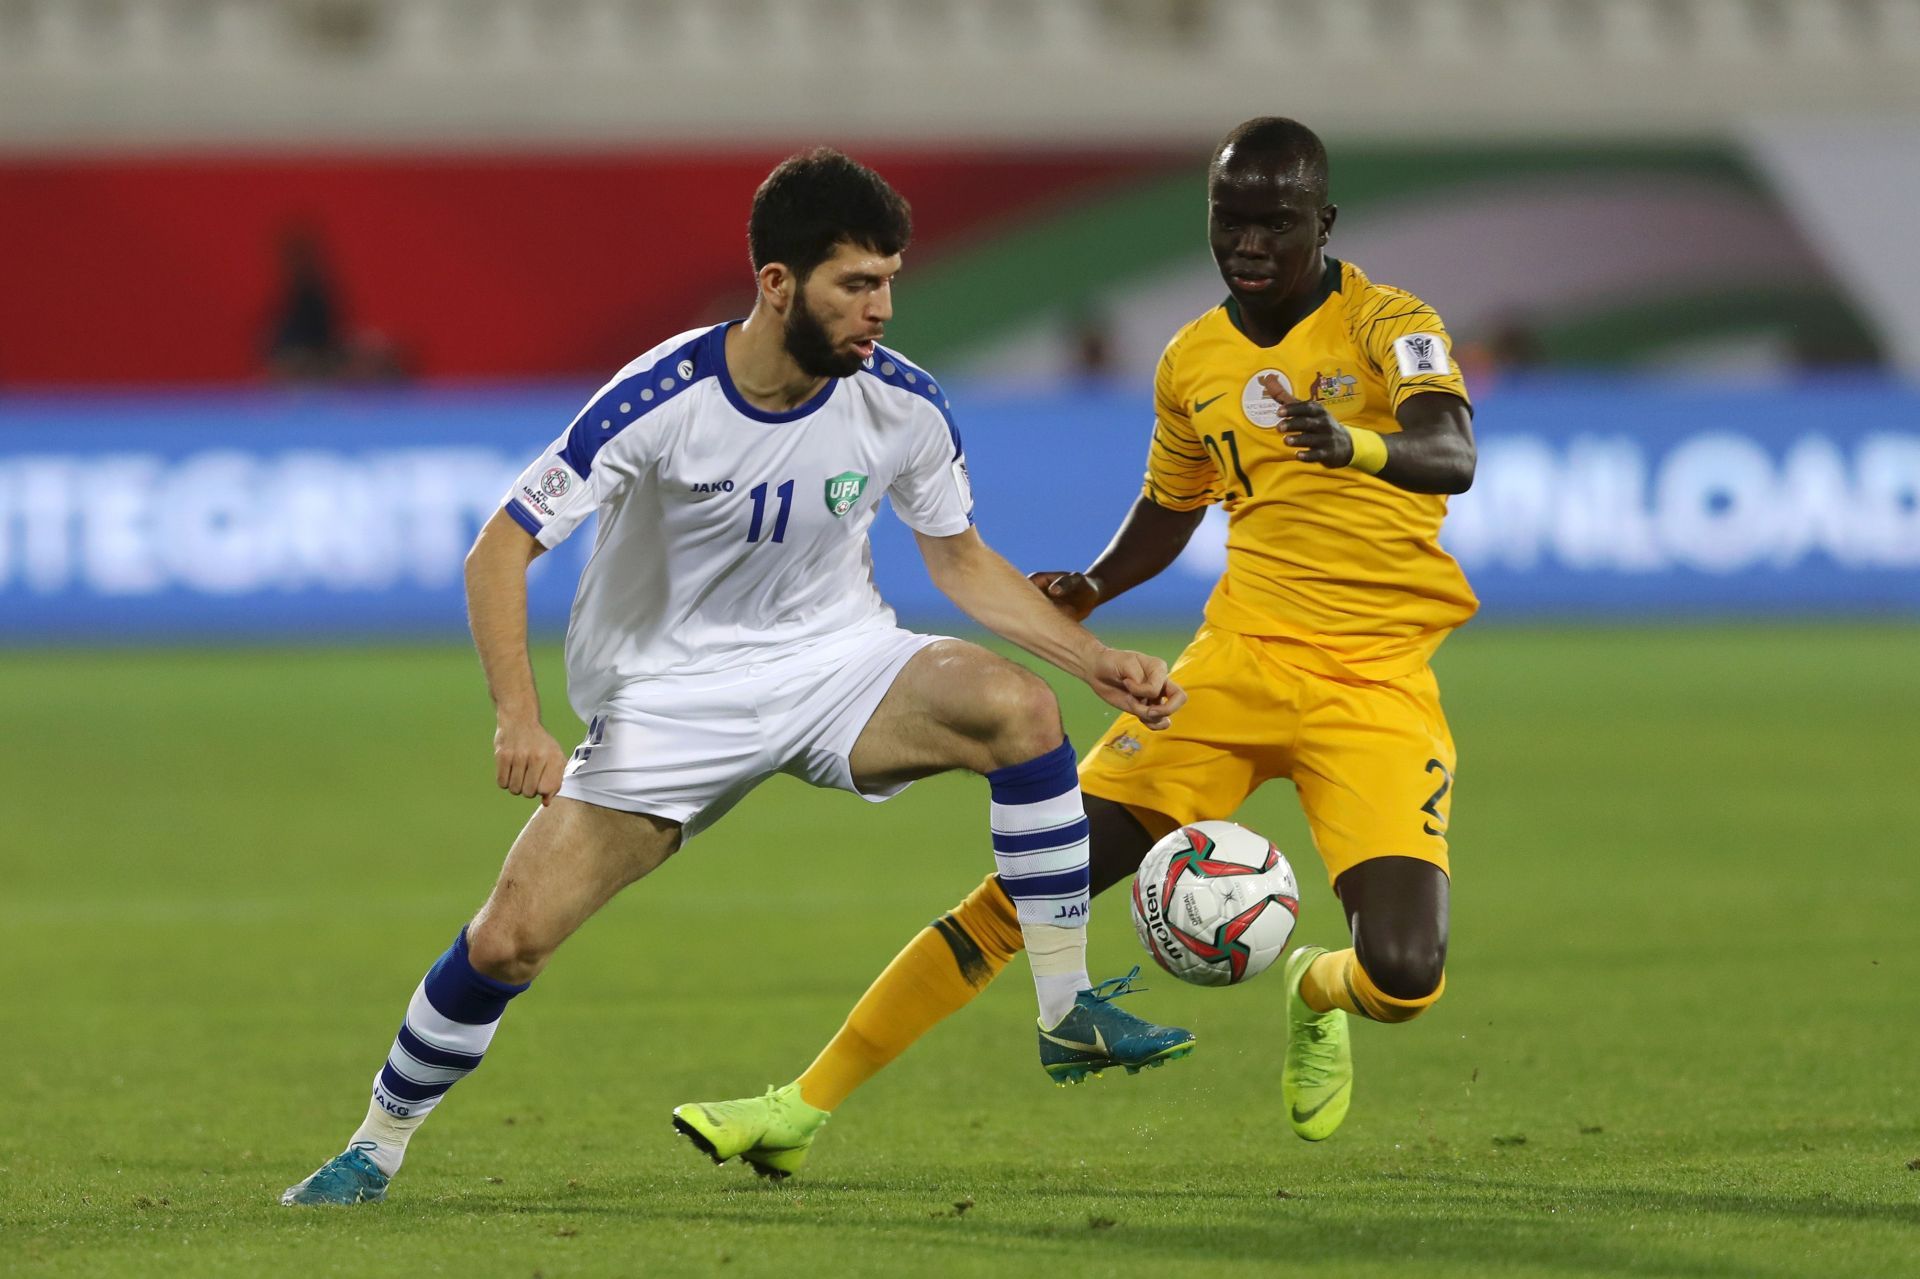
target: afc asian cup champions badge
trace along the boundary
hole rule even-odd
[[[1276,428],[1280,420],[1282,405],[1296,398],[1291,380],[1280,370],[1268,368],[1255,373],[1242,388],[1241,406],[1246,419],[1257,427],[1269,430]]]

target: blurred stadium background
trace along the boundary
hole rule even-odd
[[[1691,1274],[1897,1273],[1919,1224],[1904,1185],[1835,1161],[1831,1131],[1878,1168],[1912,1140],[1913,1090],[1876,1065],[1913,1052],[1910,915],[1920,537],[1920,0],[0,0],[0,752],[21,807],[0,839],[0,914],[22,960],[0,1181],[21,1263],[104,1273],[271,1273],[314,1261],[315,1231],[254,1234],[240,1255],[185,1246],[305,1171],[354,1108],[405,988],[483,888],[522,810],[487,790],[485,696],[464,649],[460,557],[515,473],[615,367],[667,334],[747,308],[746,201],[783,154],[827,141],[877,166],[912,201],[918,226],[888,340],[950,383],[988,538],[1025,569],[1085,564],[1131,502],[1144,456],[1151,365],[1170,332],[1221,295],[1203,240],[1203,164],[1216,137],[1250,114],[1295,114],[1329,139],[1340,218],[1331,251],[1429,299],[1450,323],[1475,396],[1482,466],[1445,532],[1485,605],[1439,661],[1466,763],[1455,835],[1477,859],[1441,1033],[1364,1040],[1382,1078],[1324,1173],[1209,1127],[1243,1170],[1280,1162],[1284,1184],[1364,1204],[1323,1276],[1419,1256],[1418,1273],[1483,1274],[1501,1249],[1562,1275],[1652,1260]],[[772,900],[743,897],[732,916],[779,971],[660,965],[661,945],[696,947],[698,872],[680,865],[547,987],[550,1036],[490,1072],[416,1174],[465,1225],[406,1242],[423,1266],[456,1249],[570,1273],[549,1251],[496,1236],[485,1212],[524,1192],[449,1171],[502,1135],[470,1123],[566,1079],[597,1094],[628,1050],[594,1043],[593,1001],[646,1010],[675,1057],[649,1065],[635,1113],[794,1068],[907,929],[967,886],[964,857],[877,885],[838,844],[810,852],[820,885],[778,894],[832,920],[832,938],[801,942]],[[866,1205],[904,1184],[941,1207],[954,1184],[926,1171],[923,1101],[1031,1070],[981,1050],[962,1064],[927,1053],[839,1128]],[[706,1223],[645,1237],[695,1272],[775,1210],[738,1202],[712,1216],[662,1150],[636,1165],[594,1115],[553,1101],[550,1122],[577,1144],[566,1184],[625,1207],[637,1183]],[[1605,1166],[1686,1164],[1607,1195],[1570,1173],[1469,1170],[1417,1203],[1366,1178],[1452,1149],[1517,1161],[1520,1124],[1620,1134],[1650,1097],[1668,1107]],[[1221,566],[1223,529],[1210,523],[1177,567],[1101,619],[1175,652]],[[711,835],[710,863],[752,880],[813,807],[796,790]],[[955,779],[869,819],[879,840],[951,842],[979,798]],[[953,628],[899,524],[883,517],[875,537],[881,587],[910,622]],[[548,705],[563,720],[553,653],[588,535],[536,565],[533,598]],[[1161,1180],[1184,1135],[1114,1097],[1085,1129]],[[1629,1219],[1709,1222],[1647,1255],[1543,1224],[1566,1202]],[[1773,1125],[1795,1068],[1828,1078],[1834,1129]],[[916,1199],[874,1238],[929,1266],[956,1267]],[[1718,999],[1665,989],[1662,1025],[1610,982],[1657,983],[1670,965],[1702,964]],[[1155,1257],[1173,1267],[1268,1236],[1196,1190],[1226,1229]],[[1688,1038],[1711,1097],[1620,1062]],[[193,1096],[222,1059],[249,1130],[209,1129]],[[1553,1032],[1485,1060],[1454,1031],[1503,1019]],[[182,1244],[142,1262],[128,1231],[172,1196]],[[1858,967],[1792,981],[1778,952],[1811,938]],[[1277,795],[1249,815],[1310,867],[1303,828]],[[774,990],[792,1018],[721,1040],[706,1014],[750,1019]],[[1224,1069],[1258,1034],[1203,999]],[[887,1260],[823,1236],[821,1264],[886,1274]],[[286,1104],[291,1044],[316,1080]],[[1109,912],[1105,954],[1124,965],[1132,942]],[[1007,1100],[970,1121],[985,1135],[1020,1108]],[[1052,1256],[1039,1225],[1008,1256]],[[1069,707],[1083,739],[1100,721],[1084,698]],[[1385,1219],[1409,1242],[1358,1243]],[[1693,1193],[1748,1179],[1750,1200]],[[1307,917],[1338,929],[1317,883]]]
[[[899,347],[958,384],[988,527],[1017,562],[1088,554],[1111,527],[1139,461],[1144,381],[1166,336],[1220,292],[1200,232],[1200,166],[1213,137],[1246,114],[1291,110],[1332,139],[1343,216],[1333,249],[1439,305],[1472,373],[1487,456],[1475,492],[1458,501],[1449,536],[1486,595],[1487,615],[1910,612],[1920,601],[1920,458],[1912,377],[1920,367],[1920,263],[1909,220],[1920,201],[1920,7],[1908,0],[1097,0],[849,4],[833,0],[3,0],[0,35],[0,634],[13,639],[458,630],[457,559],[509,474],[605,374],[660,335],[741,311],[748,299],[741,212],[758,178],[786,150],[827,138],[873,161],[914,201],[919,227],[892,335]],[[1162,586],[1127,605],[1137,618],[1190,618],[1219,559],[1217,531]],[[881,556],[886,588],[915,617],[942,607],[894,544]],[[558,623],[575,561],[545,570],[540,615]],[[1053,515],[1067,486],[1087,517],[1065,547]]]

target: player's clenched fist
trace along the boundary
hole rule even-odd
[[[1168,678],[1168,669],[1164,661],[1146,654],[1127,650],[1104,649],[1096,661],[1089,683],[1110,704],[1135,716],[1150,730],[1158,731],[1166,728],[1172,716],[1186,701],[1186,692]]]
[[[494,739],[497,785],[515,795],[539,798],[544,806],[558,791],[566,762],[566,753],[555,739],[536,721],[501,718]]]
[[[1280,409],[1281,417],[1279,425],[1286,445],[1296,449],[1295,458],[1300,461],[1314,463],[1333,468],[1345,467],[1352,462],[1354,454],[1352,438],[1346,427],[1333,418],[1324,405],[1313,401],[1283,400]]]
[[[1029,579],[1058,608],[1076,621],[1084,621],[1101,601],[1099,589],[1095,581],[1080,572],[1040,571],[1029,574]]]

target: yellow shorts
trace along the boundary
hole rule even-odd
[[[1231,816],[1257,787],[1276,776],[1292,779],[1330,882],[1358,862],[1382,856],[1418,857],[1449,871],[1447,832],[1456,756],[1430,667],[1385,682],[1332,679],[1287,663],[1277,642],[1203,626],[1171,671],[1190,698],[1165,732],[1149,732],[1131,715],[1118,719],[1080,763],[1083,792],[1166,815],[1180,823]]]

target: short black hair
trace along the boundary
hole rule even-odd
[[[846,242],[889,256],[903,251],[912,236],[909,204],[877,173],[835,149],[823,147],[793,155],[774,168],[753,196],[748,230],[751,261],[756,272],[771,262],[783,263],[802,280]]]
[[[1320,138],[1304,124],[1290,118],[1266,116],[1249,119],[1233,129],[1216,147],[1209,166],[1210,178],[1222,172],[1230,164],[1237,164],[1252,156],[1270,160],[1283,169],[1298,169],[1308,185],[1317,188],[1323,199],[1328,191],[1329,165],[1326,149]]]

